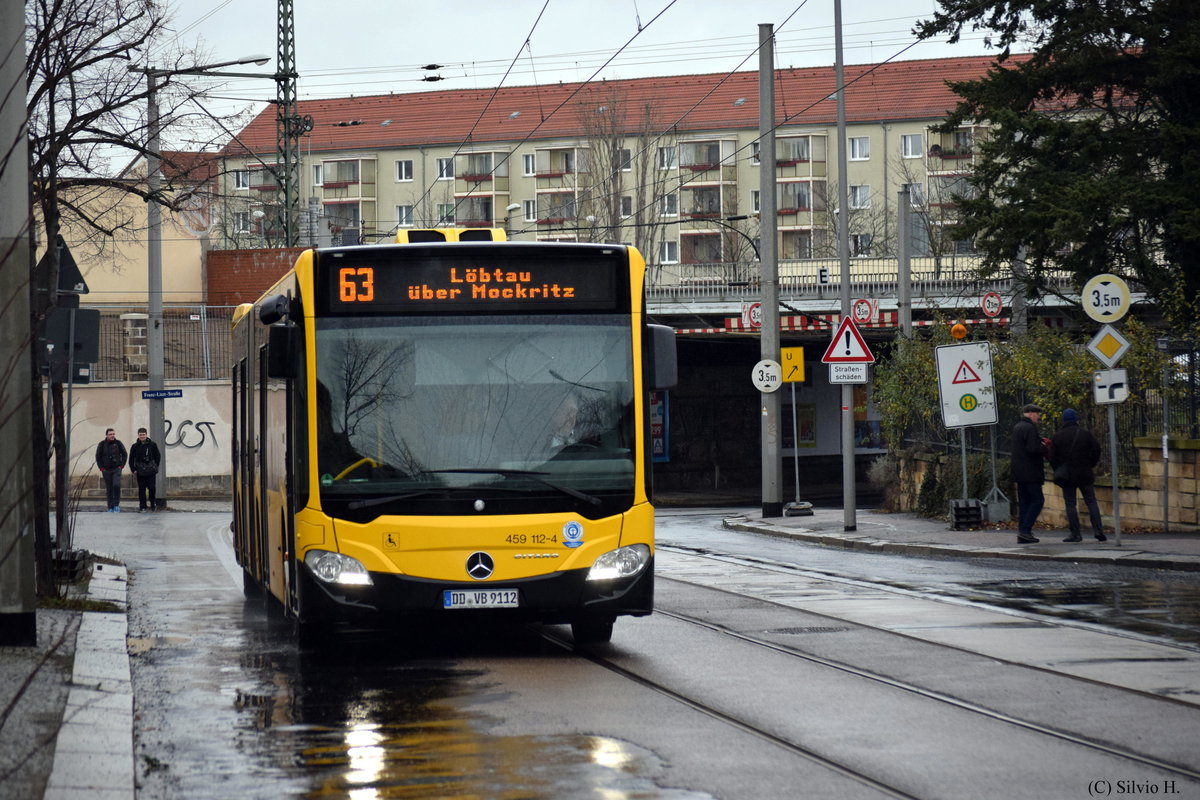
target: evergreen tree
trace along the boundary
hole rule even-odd
[[[948,131],[972,121],[988,121],[993,127],[989,136],[978,144],[972,196],[961,198],[962,234],[974,239],[984,258],[984,273],[1007,272],[1015,259],[1026,261],[1028,288],[1036,294],[1049,271],[1068,270],[1080,286],[1095,274],[1115,273],[1141,284],[1176,327],[1183,328],[1200,301],[1200,136],[1200,7],[1192,0],[1110,0],[1105,3],[1040,0],[938,0],[941,10],[915,29],[920,39],[949,34],[953,42],[965,31],[987,30],[987,43],[999,49],[997,64],[981,79],[949,84],[962,99],[941,129]]]

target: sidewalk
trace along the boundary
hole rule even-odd
[[[1065,530],[1036,529],[1039,544],[1019,545],[1012,529],[951,530],[948,522],[860,509],[853,516],[854,530],[846,531],[846,516],[841,508],[817,508],[812,515],[763,519],[759,507],[723,508],[720,525],[727,529],[770,535],[834,547],[921,556],[1047,560],[1200,572],[1200,533],[1123,533],[1119,548],[1112,533],[1104,544],[1089,537],[1080,543],[1064,543]],[[7,728],[0,740],[0,762],[9,763],[14,752],[41,738],[58,738],[44,796],[47,800],[133,800],[136,775],[133,745],[133,697],[126,640],[127,630],[125,613],[86,612],[82,616],[75,642],[73,674],[62,673],[70,689],[60,720],[44,714],[41,731],[15,733]],[[126,574],[123,566],[99,563],[93,570],[88,596],[126,607]],[[30,659],[13,657],[0,649],[0,678],[14,686],[26,680]],[[176,501],[167,513],[226,512],[229,504],[215,501]],[[97,508],[79,514],[76,521],[80,533],[112,522]],[[95,541],[95,537],[80,535],[82,541]],[[706,507],[689,504],[696,511]]]
[[[811,516],[762,518],[760,509],[747,508],[726,519],[725,528],[778,536],[835,547],[922,556],[1047,560],[1185,571],[1200,571],[1200,533],[1170,533],[1122,532],[1120,547],[1109,528],[1106,542],[1098,542],[1087,532],[1082,542],[1068,543],[1062,541],[1069,533],[1064,529],[1035,528],[1034,534],[1040,541],[1036,544],[1018,544],[1016,530],[1007,528],[984,527],[977,530],[951,530],[949,522],[924,518],[911,513],[887,513],[870,510],[857,510],[852,517],[854,530],[847,531],[844,509],[838,508],[816,508]]]

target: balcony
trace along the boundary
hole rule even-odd
[[[466,173],[457,177],[461,180],[469,182],[478,183],[488,182],[492,181],[492,173]]]
[[[489,219],[465,219],[463,220],[458,220],[456,224],[463,227],[482,228],[489,228],[494,226],[494,221]]]

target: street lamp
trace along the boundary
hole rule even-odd
[[[201,74],[224,67],[247,64],[264,65],[271,59],[265,56],[251,56],[241,59],[181,69],[163,69],[129,66],[128,71],[146,75],[148,104],[146,160],[147,166],[147,225],[148,301],[147,344],[149,399],[149,435],[160,447],[161,461],[158,474],[163,495],[166,494],[167,454],[163,398],[164,392],[164,353],[162,293],[161,211],[158,196],[161,186],[160,131],[157,97],[158,79],[181,74]],[[271,77],[258,75],[251,76],[229,73],[232,77]],[[165,507],[166,501],[160,497],[158,501],[160,507]]]
[[[506,239],[511,235],[510,226],[510,217],[512,212],[521,208],[521,203],[512,203],[506,206],[506,214],[504,218],[504,228]]]

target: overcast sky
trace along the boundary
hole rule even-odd
[[[776,34],[776,64],[780,67],[834,64],[834,0],[674,0],[537,0],[413,2],[409,0],[355,0],[343,4],[326,0],[294,0],[299,99],[586,80],[592,78],[626,78],[757,69],[758,24],[772,23]],[[978,35],[951,46],[941,42],[917,42],[910,32],[917,19],[929,17],[937,6],[935,0],[842,0],[844,61],[848,64],[982,54],[986,52]],[[211,64],[261,53],[273,57],[268,66],[246,70],[270,72],[275,68],[276,1],[272,0],[172,0],[172,27],[184,47],[199,47]],[[261,101],[275,95],[271,81],[230,80],[217,91],[231,107],[240,99]],[[424,75],[441,75],[441,82],[422,82]],[[419,68],[429,63],[443,66],[432,73]]]

